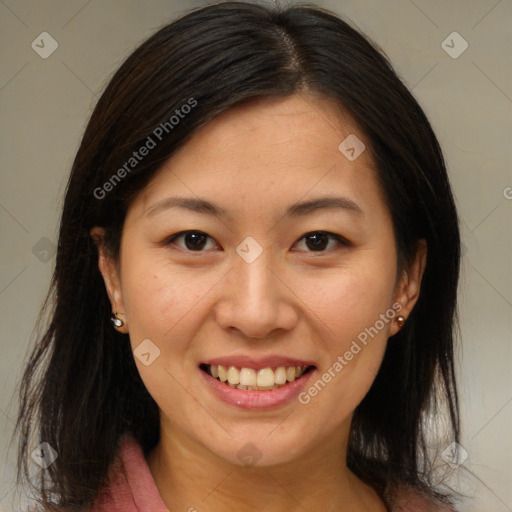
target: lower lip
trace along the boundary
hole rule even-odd
[[[223,401],[228,404],[242,409],[251,410],[260,410],[276,408],[290,403],[305,387],[317,369],[313,369],[296,380],[278,389],[266,391],[242,390],[232,387],[214,378],[203,370],[199,369],[207,383],[216,395]]]

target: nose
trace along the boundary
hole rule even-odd
[[[222,296],[216,306],[216,318],[219,325],[226,330],[235,330],[250,338],[265,338],[274,336],[278,331],[292,330],[298,320],[298,313],[294,299],[294,295],[275,262],[271,261],[271,251],[265,251],[254,261],[249,263],[240,257],[235,256],[233,267],[223,282]]]

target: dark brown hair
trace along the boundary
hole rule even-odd
[[[278,98],[306,91],[336,101],[354,118],[368,138],[384,196],[392,216],[400,264],[408,262],[420,238],[427,240],[428,254],[419,300],[405,326],[388,345],[383,363],[371,389],[354,412],[347,462],[351,470],[381,494],[403,483],[435,496],[422,422],[427,413],[447,410],[452,440],[459,440],[459,418],[453,348],[460,252],[458,220],[442,152],[426,116],[385,57],[368,39],[334,14],[314,6],[269,7],[242,2],[227,2],[195,10],[161,29],[135,50],[115,73],[95,107],[72,167],[62,214],[55,271],[45,307],[49,323],[32,352],[24,374],[17,431],[20,437],[19,474],[27,476],[30,439],[48,443],[60,454],[56,461],[40,474],[39,493],[46,509],[80,507],[92,502],[113,459],[120,437],[125,433],[133,434],[147,452],[159,441],[158,408],[141,381],[133,359],[128,337],[116,332],[109,323],[110,305],[99,270],[97,250],[89,233],[93,225],[106,228],[106,241],[113,256],[117,258],[125,215],[131,199],[147,184],[156,170],[201,127],[232,106],[254,98]],[[195,103],[188,114],[165,132],[154,148],[115,183],[111,179],[158,128],[192,99]]]

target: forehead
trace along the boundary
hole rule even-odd
[[[296,94],[285,98],[266,98],[250,101],[236,106],[218,116],[199,131],[188,144],[177,153],[175,161],[179,158],[180,153],[194,151],[199,160],[203,154],[209,157],[215,156],[218,161],[230,161],[246,167],[253,162],[248,160],[256,158],[255,164],[269,163],[272,169],[278,171],[278,167],[271,164],[289,160],[289,164],[300,164],[306,156],[308,165],[326,158],[328,152],[333,156],[339,157],[339,144],[351,134],[357,134],[360,139],[364,137],[349,114],[336,102],[307,94]]]
[[[284,203],[295,203],[301,198],[323,195],[337,190],[363,203],[382,202],[368,142],[352,118],[336,102],[304,94],[297,94],[286,98],[254,100],[234,107],[218,116],[190,138],[188,142],[166,162],[136,199],[133,206],[141,213],[147,211],[155,203],[172,194],[209,198],[235,212],[243,206],[244,211],[274,208],[281,209]],[[354,160],[348,158],[343,144],[345,140],[360,142],[366,149]]]

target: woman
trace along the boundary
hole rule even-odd
[[[432,415],[447,414],[450,442],[459,440],[459,413],[453,365],[453,336],[460,251],[457,216],[441,150],[424,113],[380,52],[363,36],[333,14],[315,7],[268,7],[228,1],[194,11],[158,31],[128,58],[111,80],[92,114],[71,171],[61,222],[49,328],[35,348],[25,372],[19,421],[20,471],[27,470],[28,455],[39,444],[41,502],[46,510],[145,511],[293,510],[372,511],[452,510],[449,496],[434,485],[435,474],[426,446],[426,423]]]

